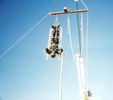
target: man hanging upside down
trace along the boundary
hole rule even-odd
[[[63,49],[59,49],[58,47],[59,43],[59,29],[60,25],[56,26],[52,26],[54,25],[50,26],[53,28],[52,34],[53,32],[51,39],[51,44],[50,48],[46,48],[45,51],[47,54],[51,54],[51,57],[54,58],[55,58],[56,54],[61,55],[61,54],[63,51]]]

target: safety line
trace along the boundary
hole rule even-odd
[[[81,0],[82,3],[86,9],[88,9],[86,5],[83,1],[84,0]]]
[[[50,10],[51,13],[56,3],[56,0],[55,0]]]
[[[81,40],[80,39],[81,43],[81,57],[83,57],[83,14],[81,12],[81,16],[80,25],[80,38]]]
[[[88,12],[87,15],[87,26],[85,27],[87,27],[86,40],[86,82],[88,85],[88,23],[89,25],[88,20]]]
[[[77,20],[78,32],[79,44],[79,51],[80,57],[82,57],[81,52],[81,33],[80,28],[81,30],[80,26],[81,28],[80,23],[80,16],[78,12],[77,14]],[[78,0],[76,3],[76,10],[78,10],[79,9],[78,4]]]
[[[43,21],[47,18],[49,14],[47,14],[40,20],[32,27],[26,32],[25,32],[23,36],[21,37],[14,43],[5,51],[0,55],[0,59],[3,57],[11,50],[22,40],[31,32]]]
[[[77,65],[76,62],[75,54],[74,51],[72,42],[72,38],[71,37],[73,36],[71,36],[70,23],[70,18],[68,13],[68,30],[69,38],[71,49],[72,54],[75,65]]]

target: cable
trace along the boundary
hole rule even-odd
[[[47,14],[40,20],[32,27],[26,32],[25,32],[23,36],[21,37],[14,43],[5,51],[0,55],[0,59],[3,57],[11,50],[22,40],[31,32],[44,20],[48,17],[48,14]]]
[[[82,3],[86,9],[88,9],[86,5],[83,1],[84,0],[81,0]]]
[[[83,57],[83,14],[81,12],[81,16],[80,27],[80,35],[81,47],[81,57]]]
[[[86,81],[88,84],[88,12],[87,14],[87,27],[86,40]]]
[[[73,48],[72,40],[71,36],[70,23],[70,18],[68,13],[68,31],[70,43],[72,54],[75,65],[77,65],[76,62],[75,56]]]
[[[52,11],[52,10],[54,7],[56,3],[56,0],[55,0],[50,10],[51,13]]]
[[[77,14],[77,20],[78,32],[79,44],[79,51],[80,57],[82,57],[81,52],[81,32],[80,28],[81,30],[80,21],[80,16],[78,12]],[[76,3],[76,10],[78,10],[79,9],[78,4],[78,0]]]
[[[12,49],[22,40],[31,32],[45,19],[46,19],[49,14],[46,15],[39,21],[31,28],[25,33],[23,33],[25,34],[21,37],[13,44],[5,51],[0,55],[0,59],[3,57]],[[56,3],[56,0],[55,1],[50,10],[50,12],[51,12]]]

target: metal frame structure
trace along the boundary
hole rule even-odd
[[[79,82],[79,86],[80,96],[81,100],[91,100],[91,98],[88,94],[89,91],[88,90],[86,87],[85,76],[84,64],[83,51],[83,24],[82,13],[87,12],[88,12],[88,9],[84,2],[81,0],[81,1],[86,9],[79,10],[78,7],[78,0],[74,0],[76,5],[76,10],[70,11],[66,10],[68,11],[54,12],[50,12],[49,15],[58,15],[56,16],[63,14],[68,14],[77,13],[77,21],[78,27],[79,41],[79,53],[74,55],[75,58],[73,59],[76,59],[77,65],[78,78]],[[63,71],[62,59],[63,59],[61,55],[61,61],[60,76],[60,89],[59,100],[62,100],[62,82],[63,74],[62,75]],[[79,15],[81,12],[81,20],[79,17],[80,15]],[[62,41],[62,38],[61,39]]]

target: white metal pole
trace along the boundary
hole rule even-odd
[[[77,67],[78,75],[79,87],[80,96],[80,100],[83,100],[82,97],[83,99],[82,90],[81,77],[80,64],[80,55],[78,54],[74,55],[76,56],[77,62]]]
[[[81,78],[82,90],[83,97],[84,99],[82,100],[85,100],[86,97],[87,99],[86,92],[85,79],[84,66],[84,62],[83,58],[80,58],[80,62],[81,72]]]
[[[61,58],[60,62],[61,60],[60,72],[60,87],[59,96],[59,100],[62,100],[62,85],[63,73],[63,56],[61,54]]]

